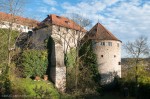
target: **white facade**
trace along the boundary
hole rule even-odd
[[[30,27],[28,26],[15,23],[12,24],[12,29],[15,30],[22,32],[25,32],[32,31],[32,28],[34,27]],[[9,26],[10,23],[6,21],[1,21],[0,24],[0,28],[5,28],[6,29],[10,28],[10,24]]]

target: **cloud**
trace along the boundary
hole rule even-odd
[[[124,42],[125,42],[128,40],[132,40],[136,37],[140,35],[145,35],[150,37],[150,32],[149,34],[150,28],[149,29],[150,23],[150,21],[147,20],[150,20],[150,6],[149,2],[142,2],[142,0],[123,0],[125,1],[117,0],[101,0],[103,1],[95,0],[90,0],[90,2],[87,1],[89,0],[84,1],[76,4],[77,5],[73,5],[67,2],[62,5],[62,8],[66,10],[66,13],[73,13],[71,12],[77,13],[92,20],[94,26],[98,21],[104,25],[107,28],[115,35]]]
[[[43,2],[49,5],[53,6],[57,5],[57,2],[54,0],[43,0]]]
[[[42,6],[38,8],[38,12],[41,12],[47,14],[56,13],[54,14],[59,13],[60,13],[60,11],[54,7],[50,7]]]
[[[101,23],[118,38],[123,41],[123,45],[124,44],[128,41],[133,41],[138,37],[141,35],[146,35],[144,36],[150,37],[150,28],[149,29],[150,23],[150,1],[146,0],[105,0],[86,0],[82,2],[80,2],[74,5],[66,2],[62,6],[63,9],[66,10],[66,13],[71,13],[73,12],[81,15],[85,17],[90,19],[93,23],[94,26],[98,21]],[[149,41],[150,43],[150,38],[149,39],[148,43]]]

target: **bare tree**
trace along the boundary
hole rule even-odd
[[[10,67],[11,59],[12,58],[11,55],[12,47],[13,47],[11,43],[12,43],[12,39],[13,27],[14,23],[16,23],[18,21],[16,17],[16,15],[21,15],[23,11],[23,7],[25,3],[25,0],[1,0],[0,3],[0,11],[6,12],[9,13],[9,17],[7,16],[3,17],[8,20],[3,20],[8,22],[7,29],[8,27],[8,32],[5,34],[7,34],[7,38],[8,38],[6,42],[7,42],[7,55],[8,53],[7,58],[7,65],[8,69]],[[3,21],[2,19],[1,22]],[[5,32],[7,31],[2,31]]]
[[[133,42],[127,42],[124,46],[125,49],[130,57],[134,59],[134,65],[136,68],[136,75],[135,80],[136,78],[136,83],[138,83],[138,65],[139,63],[142,59],[143,58],[149,55],[149,51],[150,51],[147,41],[148,43],[148,41],[147,37],[143,36],[141,36],[138,38]]]

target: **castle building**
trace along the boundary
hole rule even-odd
[[[7,29],[11,27],[13,30],[16,30],[20,32],[25,32],[32,31],[33,28],[36,27],[39,22],[35,20],[27,18],[25,18],[18,16],[13,15],[2,12],[0,12],[0,28],[2,28]]]
[[[122,42],[118,39],[102,25],[99,23],[97,23],[87,34],[88,38],[92,40],[93,49],[96,55],[97,55],[98,69],[101,76],[101,84],[103,85],[108,84],[112,82],[113,82],[114,78],[114,77],[119,76],[117,77],[121,77],[121,46]]]
[[[52,81],[53,81],[55,85],[60,91],[64,92],[66,87],[66,67],[64,63],[64,55],[72,48],[77,46],[77,40],[81,39],[84,35],[86,31],[86,30],[73,21],[67,18],[60,16],[52,14],[50,15],[49,15],[35,28],[33,34],[31,35],[35,38],[33,42],[34,43],[39,42],[39,40],[44,41],[49,38],[46,37],[50,37],[52,39],[49,39],[51,43],[52,44],[48,44],[52,47],[50,47],[51,52],[49,53],[50,69],[50,77]],[[39,47],[43,44],[37,43],[39,44],[35,44],[36,49],[37,48],[41,48]]]
[[[103,26],[99,23],[98,23],[89,31],[88,32],[83,28],[73,21],[67,18],[60,16],[52,14],[53,15],[48,15],[34,30],[33,34],[32,35],[34,38],[32,42],[34,43],[35,47],[40,49],[42,44],[38,41],[44,41],[48,39],[48,37],[50,37],[49,39],[51,43],[49,44],[50,48],[49,59],[50,70],[50,74],[49,74],[51,79],[54,83],[57,88],[61,91],[64,92],[66,87],[66,67],[64,63],[64,56],[71,48],[76,47],[77,47],[77,41],[82,39],[84,35],[84,37],[92,40],[93,48],[94,51],[97,56],[98,68],[99,72],[101,75],[101,84],[108,84],[112,82],[113,82],[115,76],[117,76],[121,77],[121,44],[122,42],[118,39],[110,32]],[[38,42],[37,44],[35,43]]]

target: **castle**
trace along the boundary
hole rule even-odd
[[[64,63],[64,55],[72,48],[77,46],[77,40],[80,40],[85,36],[92,40],[93,48],[94,51],[97,56],[98,68],[99,72],[101,75],[101,83],[103,84],[107,84],[112,82],[115,76],[117,76],[121,77],[121,41],[118,39],[110,32],[103,26],[99,23],[98,23],[89,31],[88,32],[83,28],[73,21],[67,18],[60,16],[52,14],[53,15],[48,15],[35,29],[33,33],[34,36],[39,35],[38,40],[42,38],[43,39],[42,40],[46,39],[46,36],[42,37],[44,35],[48,35],[50,36],[51,40],[52,43],[50,45],[52,49],[51,50],[50,57],[49,55],[50,60],[49,60],[51,65],[50,69],[50,73],[51,79],[55,84],[55,85],[61,92],[65,91],[66,81],[66,67]],[[37,43],[36,46],[38,45]]]

